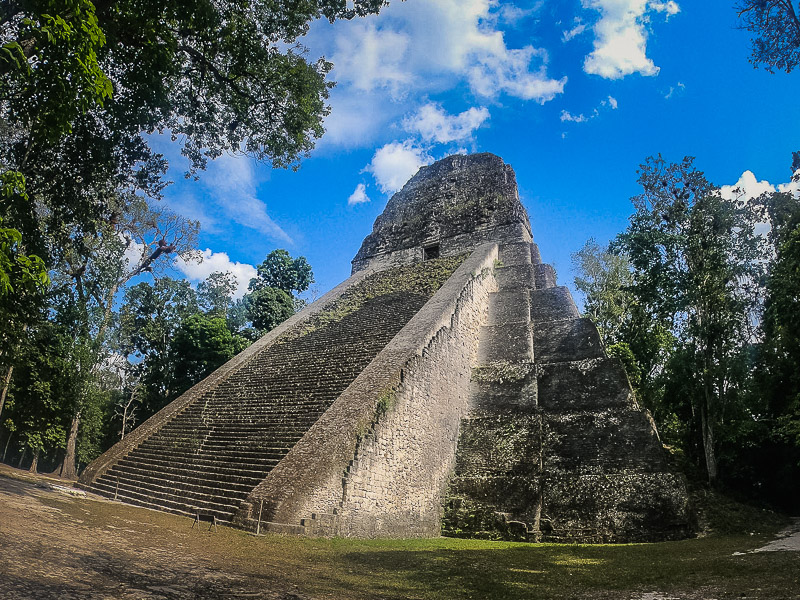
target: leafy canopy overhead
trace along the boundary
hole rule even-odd
[[[756,66],[763,64],[768,71],[782,70],[789,73],[800,63],[800,3],[794,4],[794,0],[744,0],[736,5],[743,28],[755,34],[752,43],[751,63]]]
[[[321,119],[329,112],[325,104],[330,84],[324,80],[332,65],[323,59],[309,60],[297,42],[314,19],[346,19],[377,12],[385,0],[356,0],[352,9],[344,0],[283,0],[273,1],[149,0],[139,1],[37,0],[0,3],[2,58],[0,62],[0,106],[9,125],[29,130],[37,126],[56,136],[68,131],[76,116],[93,107],[111,130],[127,129],[131,134],[169,130],[198,168],[206,158],[243,150],[276,166],[291,166],[313,147],[313,140],[323,134]]]

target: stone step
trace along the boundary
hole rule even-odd
[[[609,410],[562,413],[544,413],[543,428],[545,439],[544,470],[569,470],[577,473],[585,471],[604,473],[624,470],[657,471],[667,470],[666,457],[656,432],[647,414],[643,411],[609,409]]]
[[[187,416],[177,418],[164,425],[161,430],[181,432],[194,430],[199,433],[211,432],[211,430],[244,433],[268,429],[278,431],[291,431],[306,428],[318,420],[323,411],[311,413],[286,413],[282,415],[267,416],[262,414],[250,416],[242,415],[236,418],[226,417],[215,417],[211,415],[201,418]]]
[[[511,243],[509,244],[502,244],[499,246],[498,259],[502,266],[518,265],[523,264],[531,264],[531,243]]]
[[[606,356],[597,329],[589,319],[566,319],[564,320],[535,323],[533,327],[533,342],[537,364],[600,358]]]
[[[531,320],[538,323],[539,322],[572,318],[580,318],[579,313],[568,289],[562,286],[542,289],[536,289],[531,292]]]
[[[261,533],[273,533],[287,535],[299,535],[303,536],[309,534],[307,527],[297,524],[291,524],[265,521],[260,523]],[[256,525],[254,520],[250,525],[254,529]]]
[[[253,461],[238,460],[234,461],[199,455],[192,455],[186,456],[139,452],[128,455],[119,463],[128,464],[173,465],[175,467],[184,467],[196,470],[207,470],[211,472],[231,472],[235,470],[244,473],[251,472],[260,473],[271,468],[280,459],[276,458],[265,458],[257,462]]]
[[[597,410],[607,408],[637,408],[624,368],[617,358],[602,357],[586,360],[540,364],[538,368],[538,394],[539,404],[550,412],[558,412],[588,410]]]
[[[262,461],[283,456],[293,447],[296,442],[280,446],[274,444],[268,446],[263,442],[257,447],[244,447],[222,446],[204,443],[194,447],[178,448],[172,447],[167,439],[161,444],[148,441],[135,451],[135,456],[146,456],[172,458],[178,459],[182,457],[189,460],[198,457],[204,457],[215,460],[234,460],[238,462],[247,462],[258,463]]]
[[[179,495],[161,493],[157,495],[149,490],[145,491],[140,488],[120,482],[119,488],[104,481],[99,480],[91,485],[92,491],[109,498],[115,498],[119,501],[182,515],[192,517],[198,512],[216,516],[217,520],[225,523],[230,522],[239,507],[212,501],[205,501],[189,502],[183,501]]]
[[[540,251],[538,244],[532,242],[531,246],[531,250],[532,264],[535,265],[541,264],[542,262]]]
[[[117,473],[126,475],[149,476],[159,477],[163,475],[168,475],[176,481],[182,481],[191,484],[222,486],[229,489],[242,491],[251,490],[263,480],[263,476],[245,476],[237,472],[233,473],[210,473],[206,471],[199,472],[195,470],[164,467],[157,467],[152,465],[140,466],[129,463],[118,463],[107,472],[115,477]]]
[[[237,510],[243,499],[247,497],[247,492],[243,493],[223,488],[212,489],[205,491],[192,485],[158,479],[135,479],[119,477],[119,488],[120,492],[124,489],[128,495],[132,490],[155,502],[164,501],[181,503],[201,510],[216,507],[222,510],[230,512]],[[105,474],[95,483],[103,483],[117,490],[117,478],[112,475]]]
[[[527,288],[518,288],[489,294],[489,302],[487,322],[488,325],[500,325],[519,324],[526,326],[530,321],[530,311],[529,292]]]
[[[121,484],[125,483],[136,488],[145,489],[155,486],[160,489],[176,491],[187,498],[206,499],[211,499],[217,502],[223,501],[229,504],[239,504],[252,491],[252,487],[246,488],[228,486],[224,487],[190,482],[185,479],[158,477],[153,474],[143,475],[136,473],[118,471],[113,469],[98,479],[116,486],[117,481]]]
[[[285,440],[294,439],[302,435],[312,423],[295,424],[291,423],[283,424],[279,429],[273,424],[256,423],[244,425],[239,424],[226,426],[225,424],[218,425],[202,430],[191,424],[185,424],[178,422],[167,428],[163,428],[157,433],[173,439],[230,439],[234,440],[238,439],[247,440],[268,437],[278,440]]]
[[[494,269],[494,274],[500,290],[504,290],[521,288],[532,289],[534,286],[534,279],[533,272],[530,265],[526,264],[501,266]]]
[[[202,466],[158,463],[131,460],[118,463],[107,473],[111,473],[114,468],[119,469],[119,473],[150,473],[157,477],[171,479],[175,481],[188,481],[201,480],[218,487],[227,487],[232,485],[243,487],[250,485],[254,486],[261,482],[269,473],[272,466],[262,467],[255,469],[236,469],[235,465],[223,468],[207,468]]]
[[[490,325],[482,326],[480,330],[478,353],[478,363],[483,365],[499,361],[512,362],[531,362],[533,358],[533,345],[531,333],[528,325],[511,324],[507,325]]]
[[[534,283],[535,289],[544,289],[551,288],[556,286],[556,274],[554,268],[548,264],[537,264],[533,266]]]
[[[538,385],[535,365],[531,363],[499,363],[480,367],[473,370],[468,392],[471,410],[487,409],[498,407],[535,407],[537,403],[537,389]]]

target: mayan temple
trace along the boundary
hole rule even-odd
[[[511,167],[492,154],[454,155],[422,168],[389,202],[354,258],[352,277],[272,331],[158,413],[87,467],[79,482],[87,490],[133,504],[191,516],[200,513],[245,529],[324,536],[401,537],[451,535],[530,541],[624,542],[675,539],[689,535],[691,518],[684,479],[671,470],[651,417],[637,405],[621,363],[607,356],[595,326],[580,316],[567,287],[557,286],[552,266],[542,263]]]

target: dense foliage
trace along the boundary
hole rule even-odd
[[[632,199],[635,210],[628,227],[605,249],[591,240],[573,257],[576,287],[585,294],[585,313],[598,324],[610,352],[622,360],[641,402],[653,412],[664,439],[686,454],[713,484],[720,483],[785,504],[797,490],[800,463],[799,410],[800,406],[798,299],[800,292],[800,198],[787,193],[766,194],[755,200],[725,198],[688,159],[669,165],[660,157],[648,159],[639,172],[643,192]]]

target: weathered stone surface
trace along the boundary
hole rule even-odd
[[[167,416],[156,431],[123,456],[105,472],[90,480],[85,476],[82,481],[90,490],[136,504],[189,515],[199,510],[227,523],[254,487],[258,485],[376,355],[420,309],[462,261],[456,256],[398,268],[366,276],[350,287],[324,309],[301,320],[215,385],[197,396],[177,414]]]
[[[534,328],[534,345],[536,358],[538,363],[544,363],[583,360],[604,357],[604,350],[597,329],[589,319],[571,318],[573,319],[550,320],[538,323]]]
[[[371,266],[386,266],[423,260],[425,247],[438,246],[442,257],[473,250],[486,241],[531,241],[530,228],[527,214],[519,199],[514,171],[497,156],[485,153],[470,155],[454,155],[422,168],[402,189],[390,199],[384,211],[376,220],[371,234],[367,236],[353,261],[353,273]]]
[[[546,287],[542,288],[538,286],[531,293],[531,317],[534,322],[569,319],[576,318],[580,316],[567,287]]]
[[[539,404],[550,412],[576,411],[593,409],[614,408],[622,409],[635,407],[626,374],[620,362],[616,359],[606,357],[594,359],[538,364],[538,380]]]
[[[633,470],[584,475],[571,472],[554,472],[542,481],[543,500],[540,527],[543,540],[554,541],[602,543],[609,542],[642,542],[681,539],[690,534],[691,513],[685,483],[681,476],[665,471],[654,473]]]

